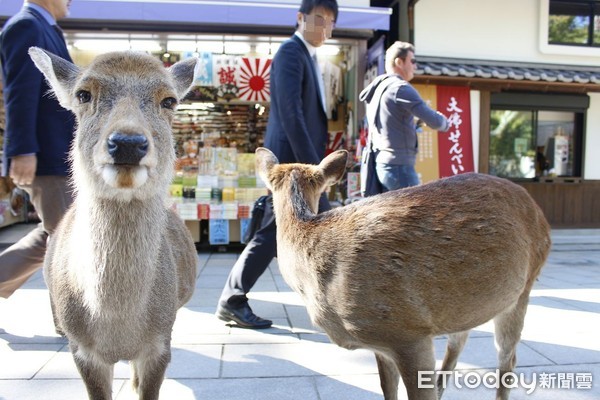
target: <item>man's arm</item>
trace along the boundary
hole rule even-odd
[[[37,165],[37,159],[36,154],[39,149],[36,132],[37,118],[37,113],[40,97],[45,94],[41,92],[42,75],[36,68],[28,54],[29,47],[42,44],[42,32],[39,26],[32,21],[22,20],[3,32],[1,48],[1,54],[3,69],[5,106],[6,116],[5,146],[6,156],[11,158],[10,175],[17,184],[30,184],[34,177]]]
[[[449,123],[446,117],[441,113],[430,108],[420,96],[418,92],[410,85],[402,85],[397,93],[396,100],[397,104],[402,104],[409,108],[410,112],[415,116],[420,119],[433,129],[440,131],[447,131],[449,128]]]

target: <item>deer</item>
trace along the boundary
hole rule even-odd
[[[183,60],[166,69],[158,59],[144,53],[116,52],[99,55],[86,68],[81,68],[51,53],[32,46],[29,53],[36,66],[44,75],[61,106],[74,112],[77,123],[74,141],[69,154],[75,198],[73,203],[50,238],[44,263],[44,277],[49,291],[51,307],[57,332],[66,336],[76,366],[84,382],[90,399],[111,399],[114,364],[121,360],[129,360],[132,373],[131,383],[141,400],[157,399],[171,355],[171,333],[178,309],[190,299],[194,291],[197,269],[197,252],[190,233],[178,215],[168,207],[167,196],[175,159],[171,124],[177,104],[192,86],[196,59]]]
[[[546,260],[551,244],[548,224],[539,207],[523,188],[505,179],[477,173],[467,173],[412,187],[372,196],[317,215],[319,194],[344,176],[349,152],[342,150],[333,152],[316,165],[292,163],[280,164],[276,156],[267,148],[257,148],[256,153],[257,172],[272,194],[277,230],[277,250],[279,267],[284,280],[302,299],[313,324],[323,329],[333,343],[348,349],[364,348],[374,352],[385,400],[397,400],[401,376],[410,400],[434,400],[442,396],[446,374],[431,377],[424,374],[435,369],[434,336],[449,335],[441,371],[452,371],[472,329],[490,320],[494,321],[500,374],[510,373],[516,365],[516,347],[520,339],[531,289]],[[496,399],[508,400],[510,388],[499,386]]]

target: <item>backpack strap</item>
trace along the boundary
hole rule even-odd
[[[369,129],[368,130],[368,138],[367,148],[371,149],[373,145],[372,136],[379,133],[376,123],[379,112],[381,100],[382,96],[385,91],[396,79],[389,79],[396,75],[386,75],[382,80],[378,86],[377,86],[373,96],[367,104],[366,111],[367,120]]]

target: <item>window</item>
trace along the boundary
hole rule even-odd
[[[492,95],[492,107],[490,117],[490,140],[489,173],[501,177],[519,179],[534,179],[544,176],[580,177],[581,173],[582,138],[587,96],[578,96],[515,94],[500,93]]]
[[[589,0],[559,0],[561,1],[550,0],[549,7],[548,34],[548,43],[552,44],[578,46],[600,46],[600,2]]]

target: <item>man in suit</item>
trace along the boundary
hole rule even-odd
[[[328,139],[323,80],[316,59],[316,49],[324,44],[325,40],[330,38],[338,13],[337,0],[303,0],[297,15],[296,33],[281,45],[273,60],[271,68],[271,104],[265,140],[265,147],[269,148],[278,158],[281,163],[303,163],[318,164],[324,157]],[[260,329],[271,327],[272,321],[255,316],[249,305],[246,295],[276,255],[276,227],[271,203],[267,202],[265,213],[261,227],[239,257],[231,271],[220,298],[216,313],[218,318],[227,322],[235,322],[239,327]],[[319,201],[319,213],[331,209],[325,194]]]
[[[71,61],[62,32],[56,24],[56,20],[67,16],[70,0],[26,0],[20,12],[7,21],[0,36],[0,59],[2,67],[3,88],[6,119],[2,173],[11,177],[15,184],[28,193],[41,221],[40,225],[26,236],[0,254],[0,296],[7,298],[42,266],[48,234],[52,233],[72,201],[70,189],[67,180],[68,168],[67,155],[73,138],[74,126],[74,116],[60,106],[57,100],[49,94],[49,88],[41,73],[34,65],[28,54],[28,49],[32,46],[40,47]]]

